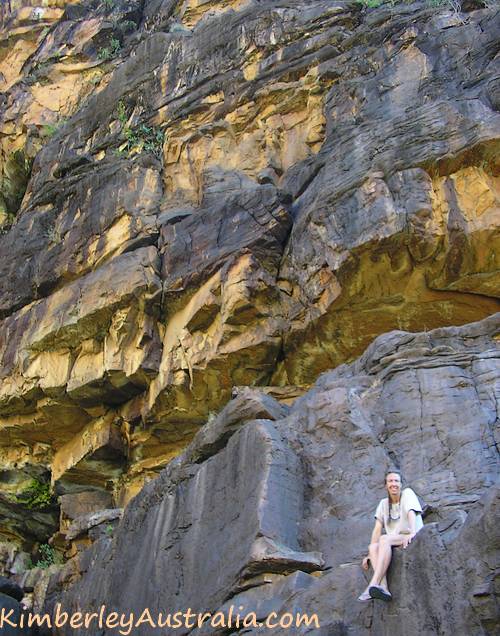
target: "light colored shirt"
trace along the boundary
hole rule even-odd
[[[389,498],[382,499],[378,505],[375,516],[382,524],[387,534],[410,534],[410,526],[408,518],[409,511],[412,510],[416,513],[415,527],[416,533],[423,527],[422,512],[422,507],[414,491],[410,488],[406,488],[401,492],[400,502],[397,504],[392,504],[389,515]]]

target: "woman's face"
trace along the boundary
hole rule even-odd
[[[386,488],[388,493],[391,498],[396,498],[400,496],[401,490],[401,479],[399,474],[395,473],[389,473],[386,477]]]

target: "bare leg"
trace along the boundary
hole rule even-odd
[[[399,535],[385,535],[381,536],[378,546],[378,551],[376,565],[374,563],[374,573],[368,587],[375,585],[380,585],[388,591],[386,576],[392,557],[392,547],[403,545],[403,536],[398,534]]]
[[[375,544],[370,544],[369,549],[368,548],[370,562],[373,569],[375,571],[377,567],[378,559],[378,547],[379,547],[378,543],[373,543]],[[386,576],[384,575],[382,579],[380,584],[384,589],[388,590]]]
[[[378,560],[378,543],[371,543],[368,548],[368,554],[369,562],[374,571],[376,569]],[[367,586],[364,591],[359,598],[359,600],[370,600],[369,593],[369,586]],[[387,586],[387,581],[384,575],[381,584],[386,590]]]

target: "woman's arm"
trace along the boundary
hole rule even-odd
[[[374,527],[372,533],[370,541],[371,544],[376,543],[378,543],[379,540],[382,532],[382,524],[380,520],[376,519]]]
[[[413,537],[416,533],[416,514],[414,510],[409,510],[408,513],[408,521],[410,533]]]
[[[401,547],[406,548],[415,536],[416,534],[416,514],[414,510],[408,510],[408,522],[410,533],[403,536],[403,543]]]

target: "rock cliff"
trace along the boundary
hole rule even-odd
[[[492,336],[500,331],[500,314],[479,323],[417,334],[394,332],[378,338],[358,361],[322,375],[310,391],[287,407],[257,389],[243,388],[212,422],[203,427],[186,449],[130,503],[113,536],[104,537],[78,559],[71,560],[53,580],[49,595],[68,609],[98,611],[101,605],[140,616],[146,606],[152,614],[189,608],[196,613],[242,606],[263,620],[269,612],[317,612],[323,634],[493,634],[498,625],[498,554],[500,535],[495,519],[499,512],[498,391],[500,377],[499,348]],[[395,465],[400,466],[408,483],[415,489],[428,507],[424,527],[405,553],[397,554],[390,578],[395,598],[389,609],[355,601],[366,585],[360,564],[371,532],[375,508],[383,493],[383,471]],[[141,635],[157,634],[156,630],[143,625]],[[296,628],[294,633],[318,633],[316,629]],[[166,633],[189,633],[173,629]],[[257,629],[247,633],[268,633]]]
[[[265,608],[315,600],[332,635],[361,630],[416,629],[410,605],[429,618],[428,633],[489,633],[493,628],[492,574],[485,573],[495,548],[489,525],[494,509],[493,482],[497,464],[494,357],[495,315],[499,308],[500,140],[499,6],[494,0],[457,2],[371,3],[322,0],[81,0],[9,0],[1,3],[0,59],[0,469],[0,571],[14,575],[42,603],[50,572],[29,571],[29,559],[49,566],[57,552],[67,562],[48,595],[73,599],[69,582],[77,576],[82,599],[95,600],[98,594],[132,602],[133,587],[110,592],[111,578],[97,574],[106,562],[121,581],[128,557],[152,566],[155,550],[165,549],[163,604],[176,589],[183,602],[218,608],[239,593]],[[429,505],[436,521],[394,569],[407,595],[396,613],[368,614],[350,603],[363,578],[355,562],[365,544],[373,502],[366,499],[389,461],[398,461]],[[425,595],[412,597],[418,576],[426,578],[428,553],[444,564]],[[208,583],[215,559],[228,543],[234,556],[215,587]],[[470,551],[472,588],[451,575],[465,549]],[[434,587],[440,583],[459,622],[446,621]],[[135,534],[150,537],[154,551],[130,554]],[[147,575],[133,603],[150,600],[155,579]],[[121,510],[146,485],[120,522]],[[211,514],[199,516],[200,497]]]

